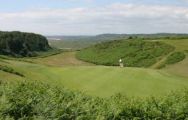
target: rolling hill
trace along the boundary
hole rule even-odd
[[[184,34],[166,33],[158,33],[156,34],[102,34],[90,36],[62,36],[58,35],[54,36],[46,36],[51,46],[55,48],[65,49],[69,49],[78,50],[103,42],[107,41],[120,40],[124,39],[122,40],[128,39],[126,40],[135,39],[153,40],[167,39],[170,40],[174,40],[178,39],[178,40],[182,39],[186,39],[188,38],[188,34]]]
[[[84,49],[78,52],[77,57],[79,59],[89,62],[101,65],[116,66],[120,65],[119,64],[118,60],[121,58],[122,59],[125,66],[132,67],[149,67],[154,64],[164,56],[170,53],[175,49],[173,46],[166,44],[162,42],[156,41],[152,41],[134,40],[117,40],[119,41],[114,41],[101,43]]]
[[[50,119],[117,119],[155,119],[159,118],[164,119],[183,119],[187,118],[187,96],[188,80],[187,71],[188,55],[187,51],[188,40],[157,40],[150,41],[139,41],[135,40],[129,41],[114,41],[89,47],[80,51],[66,52],[62,51],[52,54],[53,52],[47,55],[46,54],[35,57],[31,57],[17,58],[9,56],[4,56],[0,55],[0,119]],[[145,67],[142,66],[121,68],[116,66],[111,66],[97,65],[82,61],[76,58],[78,54],[86,52],[86,55],[99,54],[103,51],[103,55],[107,54],[107,56],[112,57],[117,55],[116,53],[118,48],[131,54],[136,52],[136,55],[148,53],[151,55],[160,55],[155,57],[155,61],[154,65],[159,66],[166,65],[160,69],[155,69],[153,65]],[[177,52],[181,52],[185,55],[184,59],[173,64],[166,64],[166,62],[167,58]],[[94,49],[92,54],[88,54],[88,49]],[[108,51],[115,53],[108,55]],[[176,60],[177,56],[175,55],[174,59]],[[137,66],[139,64],[135,62]]]
[[[18,61],[10,60],[4,60],[9,63],[0,63],[11,67],[16,71],[21,73],[26,77],[23,79],[42,81],[48,83],[52,85],[59,86],[59,87],[64,86],[70,89],[85,92],[86,94],[103,97],[108,97],[117,93],[119,93],[130,96],[138,96],[163,95],[173,90],[180,89],[188,86],[188,82],[186,77],[182,77],[177,75],[169,74],[168,72],[161,70],[155,70],[143,68],[128,68],[130,67],[124,68],[113,67],[99,66],[83,66],[83,65],[75,67],[74,66],[56,67],[54,65],[50,66],[35,64],[40,62],[33,60],[34,63],[30,63]],[[15,76],[14,73],[12,78],[13,80]],[[12,76],[13,75],[9,75],[8,78]],[[20,78],[20,76],[15,77]]]

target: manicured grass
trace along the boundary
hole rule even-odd
[[[125,95],[132,96],[136,96],[143,97],[151,95],[154,96],[159,96],[169,92],[172,90],[180,89],[188,86],[188,79],[185,77],[180,77],[172,74],[168,74],[168,73],[161,70],[157,70],[138,68],[125,68],[113,67],[97,66],[93,66],[67,67],[49,67],[42,65],[38,64],[34,64],[9,60],[9,63],[16,69],[20,71],[25,75],[27,80],[39,80],[44,81],[52,85],[60,86],[64,86],[67,88],[84,92],[90,95],[104,97],[108,97],[117,93],[121,93]]]
[[[67,66],[81,66],[85,65],[83,66],[94,65],[90,63],[89,63],[76,59],[75,54],[77,53],[75,52],[63,52],[61,53],[56,55],[48,56],[50,57],[41,58],[33,59],[33,62],[40,63],[38,64],[43,64],[53,66],[60,66],[58,67]]]

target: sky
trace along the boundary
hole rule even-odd
[[[107,33],[129,34],[146,33],[188,33],[188,0],[0,0],[0,31],[19,31],[39,33],[45,35],[93,35]]]

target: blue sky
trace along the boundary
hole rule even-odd
[[[188,1],[186,4],[186,0],[0,0],[0,11],[5,11],[9,12],[14,11],[22,11],[30,9],[39,8],[66,8],[83,7],[93,7],[102,6],[115,3],[128,3],[141,4],[158,5],[170,5],[183,6],[187,6],[188,8]]]
[[[1,26],[0,30],[4,30],[9,31],[16,30],[30,32],[35,32],[40,33],[46,35],[64,34],[65,35],[89,35],[105,33],[155,33],[159,32],[188,33],[188,0],[0,0],[0,22]]]

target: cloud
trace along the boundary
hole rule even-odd
[[[188,2],[188,0],[182,0],[180,1],[187,2]]]
[[[33,32],[38,32],[44,34],[88,34],[111,33],[144,33],[167,32],[176,32],[180,33],[181,32],[188,33],[188,8],[183,7],[169,6],[148,5],[128,4],[123,4],[117,3],[101,7],[91,8],[84,7],[84,8],[55,9],[44,9],[32,10],[21,12],[4,13],[0,13],[1,19],[0,17],[1,30],[17,30]]]

